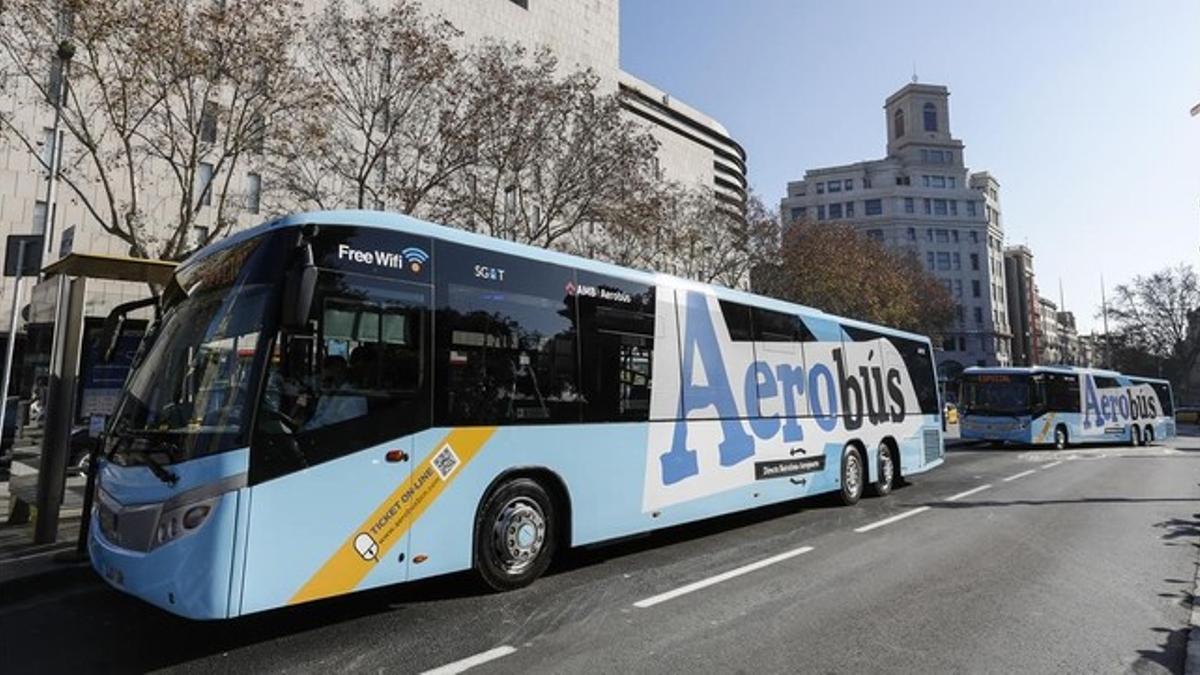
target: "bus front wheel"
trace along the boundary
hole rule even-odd
[[[1068,438],[1066,429],[1061,425],[1055,428],[1054,437],[1054,448],[1061,450],[1066,448],[1068,443]]]
[[[841,487],[840,498],[843,504],[848,506],[856,504],[861,498],[863,491],[865,472],[865,466],[860,452],[855,445],[847,445],[843,453],[841,468]]]
[[[509,480],[493,490],[485,500],[476,519],[475,530],[475,553],[476,569],[483,582],[489,587],[498,591],[512,590],[529,585],[544,572],[551,562],[556,544],[556,523],[552,500],[543,486],[535,480],[523,477]]]

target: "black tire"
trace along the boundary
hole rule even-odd
[[[885,497],[891,493],[897,481],[897,465],[895,455],[890,445],[885,442],[881,442],[877,451],[877,479],[871,486],[871,491],[874,496]]]
[[[1143,445],[1142,439],[1141,428],[1134,424],[1131,428],[1131,444],[1135,447]]]
[[[1144,445],[1152,445],[1155,440],[1155,435],[1153,427],[1149,425],[1145,426],[1145,431],[1143,435],[1143,441]]]
[[[1061,450],[1066,449],[1069,443],[1069,439],[1067,431],[1065,427],[1061,425],[1055,427],[1054,438],[1054,442],[1053,442],[1055,449]]]
[[[865,465],[859,450],[854,445],[847,445],[844,450],[841,464],[840,485],[841,483],[840,499],[843,504],[849,506],[856,504],[862,497],[866,472]]]
[[[482,503],[475,522],[474,558],[476,571],[486,586],[497,591],[506,591],[525,587],[538,578],[549,566],[557,545],[557,523],[552,500],[544,487],[535,480],[528,478],[515,478],[501,484],[492,490]]]

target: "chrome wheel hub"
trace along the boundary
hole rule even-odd
[[[500,512],[494,524],[492,542],[500,563],[508,573],[519,574],[535,561],[544,546],[546,534],[546,519],[539,505],[534,501],[521,497],[509,501]]]
[[[857,495],[860,493],[862,480],[860,463],[858,459],[857,453],[852,453],[847,456],[845,486],[851,495]]]

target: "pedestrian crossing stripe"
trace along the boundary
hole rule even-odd
[[[355,589],[373,568],[404,535],[455,478],[462,473],[462,468],[472,460],[496,431],[496,426],[453,429],[438,442],[411,474],[409,480],[401,484],[356,528],[349,533],[345,541],[288,601],[290,605],[347,593]],[[452,466],[448,464],[449,458],[457,460]]]

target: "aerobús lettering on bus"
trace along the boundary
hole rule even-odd
[[[1153,418],[1158,416],[1157,396],[1152,390],[1144,385],[1119,389],[1097,389],[1093,377],[1089,376],[1085,378],[1084,399],[1084,427],[1103,426],[1106,422],[1117,422]]]
[[[708,311],[687,311],[682,344],[684,380],[669,451],[660,455],[663,485],[670,485],[699,474],[697,451],[689,446],[687,417],[692,411],[714,407],[721,429],[722,439],[717,447],[720,465],[727,467],[741,463],[755,455],[755,439],[768,440],[781,433],[785,442],[797,442],[804,438],[803,428],[796,417],[806,394],[815,423],[824,431],[834,430],[841,413],[846,430],[857,430],[865,423],[872,425],[903,422],[907,413],[902,385],[903,373],[898,367],[885,369],[880,365],[862,365],[853,373],[842,348],[832,348],[835,375],[825,363],[814,363],[806,372],[801,365],[777,364],[773,370],[770,364],[757,360],[751,363],[743,377],[746,405],[782,397],[785,414],[769,416],[748,415],[739,410],[712,321]],[[692,376],[698,355],[704,383],[697,385]],[[873,349],[868,360],[876,356]]]

